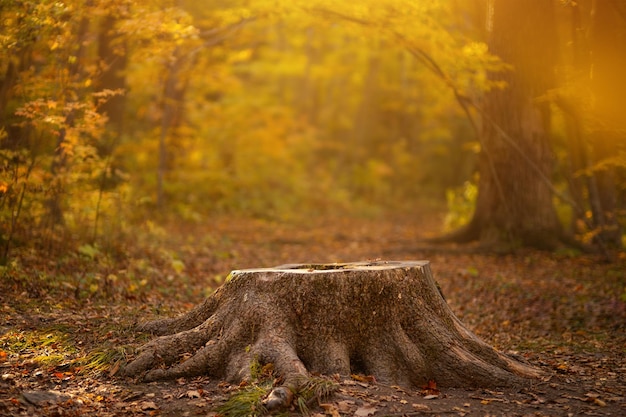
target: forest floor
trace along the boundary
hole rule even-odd
[[[380,385],[366,375],[336,379],[335,394],[311,405],[312,416],[415,416],[419,415],[498,416],[626,416],[626,253],[615,253],[611,263],[596,255],[526,251],[511,255],[476,254],[464,247],[428,247],[418,241],[438,231],[440,219],[425,215],[379,218],[321,218],[300,222],[281,222],[217,216],[207,224],[167,225],[159,227],[149,222],[143,231],[117,248],[118,255],[107,255],[98,245],[83,245],[72,255],[42,257],[26,250],[0,272],[0,416],[119,416],[140,415],[163,416],[218,416],[217,408],[235,393],[246,388],[203,377],[156,383],[142,383],[118,376],[119,365],[150,337],[132,330],[138,322],[185,312],[208,296],[233,269],[274,266],[286,263],[345,262],[363,260],[427,260],[454,313],[479,336],[501,351],[516,355],[545,371],[546,377],[520,389],[440,389],[435,385],[413,388]]]

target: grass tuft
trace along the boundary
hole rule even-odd
[[[310,415],[310,407],[316,400],[318,401],[327,398],[333,394],[340,387],[337,383],[327,378],[319,377],[311,377],[297,390],[295,404],[302,415]]]
[[[85,357],[77,361],[77,364],[82,367],[85,371],[96,373],[103,373],[105,372],[114,373],[115,368],[118,368],[121,364],[125,362],[128,355],[127,347],[123,346],[118,347],[99,349],[92,351]]]
[[[239,390],[234,394],[222,405],[217,409],[218,413],[225,417],[254,417],[267,415],[268,413],[262,403],[263,398],[267,396],[272,387],[269,383],[268,384],[258,385],[255,384],[247,386]]]

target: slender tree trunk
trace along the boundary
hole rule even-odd
[[[65,116],[65,119],[62,127],[59,131],[55,151],[55,156],[50,167],[50,172],[53,178],[57,178],[62,176],[65,169],[67,169],[67,156],[63,148],[67,135],[67,129],[73,127],[76,116],[75,110],[69,110]],[[48,211],[48,227],[51,228],[58,225],[64,225],[64,214],[62,204],[62,198],[65,191],[63,179],[56,181],[57,186],[52,192],[51,197],[47,200],[46,204]],[[89,28],[89,20],[84,16],[80,21],[76,38],[78,46],[76,50],[76,60],[77,64],[69,67],[69,79],[74,80],[83,70],[80,65],[84,57],[85,51],[84,42],[88,34]]]
[[[172,160],[171,144],[175,141],[170,137],[175,134],[177,128],[182,124],[183,116],[182,111],[187,87],[187,83],[182,74],[185,63],[189,60],[189,56],[184,55],[177,49],[173,54],[175,58],[172,63],[167,64],[163,91],[161,127],[159,142],[159,159],[157,175],[157,206],[163,210],[165,203],[165,194],[164,190],[165,180],[165,175]]]
[[[106,15],[102,20],[99,31],[98,55],[103,67],[98,87],[101,89],[120,90],[126,89],[126,79],[123,73],[126,68],[127,62],[127,57],[125,46],[121,41],[120,37],[113,32],[118,18],[111,15]],[[114,136],[113,142],[123,133],[124,127],[124,112],[126,104],[126,97],[123,93],[111,97],[100,107],[100,111],[108,116],[108,121],[109,125],[112,129],[111,135]],[[110,153],[112,149],[105,149],[106,154]]]
[[[594,111],[599,119],[591,129],[590,141],[592,146],[592,164],[600,164],[615,156],[620,149],[626,153],[626,119],[623,114],[626,103],[626,84],[623,79],[626,69],[626,4],[620,1],[593,1],[592,12],[592,23],[590,43],[592,58],[592,64],[590,73],[591,89],[594,95]],[[621,247],[621,228],[617,219],[617,195],[616,176],[618,168],[613,164],[594,171],[593,176],[596,194],[590,194],[593,217],[598,234],[596,238],[611,246]]]
[[[564,114],[567,140],[568,161],[565,176],[567,180],[569,191],[575,204],[571,227],[573,232],[584,231],[580,225],[587,223],[586,214],[587,198],[588,192],[593,189],[592,177],[580,174],[589,167],[589,148],[586,140],[582,114],[577,105],[566,98],[560,97],[554,102]],[[570,37],[572,53],[571,62],[574,73],[581,76],[587,72],[589,67],[589,50],[584,33],[584,25],[582,19],[581,5],[573,1],[570,5]]]

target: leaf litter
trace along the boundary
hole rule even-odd
[[[20,270],[6,272],[0,286],[0,415],[60,416],[65,415],[123,416],[128,415],[189,416],[218,416],[216,409],[243,388],[205,377],[144,384],[116,376],[120,367],[146,339],[132,330],[137,321],[184,312],[202,300],[234,269],[293,263],[317,263],[377,259],[429,259],[435,276],[454,313],[478,335],[498,349],[542,368],[549,376],[522,390],[440,389],[434,381],[414,389],[380,384],[373,376],[357,375],[337,379],[337,391],[308,405],[312,416],[510,415],[625,415],[626,407],[626,256],[619,252],[611,264],[593,255],[567,256],[529,251],[503,256],[473,253],[457,247],[432,248],[419,244],[419,239],[438,227],[424,222],[424,216],[391,219],[319,218],[306,225],[265,220],[222,218],[209,225],[166,225],[162,240],[152,242],[153,247],[133,248],[128,258],[112,262],[67,262],[59,267],[26,253]],[[116,276],[101,289],[67,278],[78,268],[86,275]],[[45,274],[56,278],[35,287],[25,277]],[[131,283],[132,273],[142,274],[140,279]],[[300,415],[295,407],[287,415]],[[170,259],[181,260],[184,268]]]

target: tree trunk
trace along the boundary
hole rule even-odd
[[[554,11],[552,2],[543,0],[492,0],[492,15],[489,23],[490,33],[490,52],[499,56],[505,62],[513,66],[513,70],[490,75],[491,78],[506,82],[506,88],[492,90],[486,94],[483,109],[482,149],[479,161],[480,180],[475,213],[468,226],[453,237],[460,242],[478,240],[485,245],[498,250],[507,250],[520,246],[528,246],[551,249],[560,243],[562,232],[552,202],[552,193],[550,181],[553,164],[553,157],[549,144],[549,103],[543,97],[553,86],[553,74],[556,55]]]
[[[55,148],[55,155],[50,167],[50,173],[53,178],[58,178],[67,167],[67,156],[64,149],[64,145],[67,140],[67,129],[73,127],[76,117],[75,110],[72,109],[66,112],[64,122],[57,135],[57,142]],[[64,181],[61,179],[51,192],[50,197],[46,202],[48,219],[46,220],[51,231],[53,227],[60,225],[65,225],[64,212],[62,205],[62,199],[63,195],[66,191],[64,188]],[[89,31],[89,19],[83,17],[80,21],[78,28],[76,39],[78,45],[75,54],[78,63],[82,61],[86,51],[85,44]],[[76,80],[84,69],[77,65],[71,65],[69,68],[69,80]],[[68,97],[62,97],[60,102],[64,103],[72,100],[70,94],[65,93]],[[80,89],[73,94],[82,96]],[[62,90],[69,90],[68,86],[64,85]]]
[[[128,58],[126,50],[126,46],[122,40],[120,35],[115,32],[115,26],[120,18],[113,15],[107,15],[103,17],[99,30],[98,54],[102,68],[102,72],[99,78],[98,88],[102,90],[106,89],[113,90],[126,90],[126,79],[124,72],[127,66]],[[119,94],[111,97],[104,103],[100,106],[100,112],[107,115],[108,119],[108,124],[111,128],[110,136],[112,136],[111,144],[108,144],[107,149],[101,150],[104,155],[109,155],[113,150],[113,145],[123,133],[124,129],[124,115],[126,104],[126,94]]]
[[[272,268],[233,271],[226,283],[200,305],[181,317],[148,322],[139,328],[162,336],[145,345],[138,356],[125,367],[124,373],[148,381],[200,375],[208,375],[233,381],[246,380],[250,375],[250,365],[254,359],[262,364],[271,363],[284,380],[283,388],[297,389],[311,373],[348,375],[356,373],[372,375],[382,383],[419,387],[431,380],[444,387],[457,386],[486,387],[520,385],[527,379],[540,376],[540,371],[496,351],[469,331],[452,312],[439,291],[427,261],[367,262],[343,264],[289,265]]]
[[[626,1],[597,1],[592,4],[592,23],[590,41],[592,60],[590,72],[590,86],[594,97],[593,110],[599,119],[592,125],[590,135],[593,162],[596,166],[601,166],[626,148],[626,122],[624,115],[626,88],[624,81],[624,71],[626,67],[626,55],[623,50],[626,46]],[[624,167],[611,163],[604,167],[594,170],[592,178],[596,187],[596,195],[590,195],[590,200],[594,223],[598,231],[596,239],[607,246],[622,248],[622,231],[618,219],[618,209],[616,175],[619,169]]]
[[[183,119],[183,109],[187,87],[188,80],[184,79],[182,72],[186,63],[190,60],[190,55],[186,55],[177,47],[173,53],[174,60],[166,64],[166,69],[162,100],[162,106],[161,127],[159,141],[159,153],[157,175],[157,205],[159,209],[163,210],[165,206],[165,177],[173,158],[172,153],[169,148],[175,140],[170,137],[175,136],[177,129],[181,126]]]

